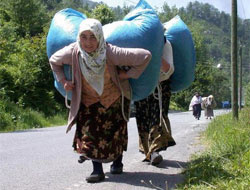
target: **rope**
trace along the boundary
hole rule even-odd
[[[65,101],[65,105],[69,110],[71,107],[68,103],[68,91],[66,91]],[[69,75],[70,77],[72,72],[72,84],[74,84],[74,74],[73,63],[71,67],[72,67],[72,70],[71,74],[69,69]]]
[[[130,117],[130,106],[129,108],[128,119],[125,115],[124,108],[124,93],[120,83],[119,77],[117,71],[116,73],[116,78],[118,82],[119,87],[121,91],[122,97],[122,109],[121,107],[122,111],[122,115],[125,121],[128,122]],[[130,88],[131,96],[132,94],[132,89]],[[131,105],[131,102],[130,103]]]
[[[160,122],[159,126],[163,125],[162,124],[162,120],[164,125],[164,126],[169,133],[170,133],[169,128],[168,130],[167,124],[163,116],[162,111],[163,113],[162,104],[162,88],[160,84],[160,82],[157,86],[158,94],[158,98],[155,93],[154,91],[153,95],[156,100],[159,100],[160,118]]]
[[[157,88],[158,93],[156,94],[158,95],[157,97],[154,91],[153,96],[156,100],[159,100],[159,104],[160,114],[160,121],[159,125],[161,126],[162,124],[162,120],[164,120],[162,114],[162,89],[160,83],[158,83]]]

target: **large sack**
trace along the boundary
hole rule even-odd
[[[137,101],[145,98],[153,92],[158,82],[160,70],[162,52],[164,41],[164,34],[162,25],[156,13],[150,5],[144,0],[140,0],[140,1],[136,6],[130,13],[126,15],[123,21],[119,21],[108,24],[103,27],[104,31],[105,39],[110,43],[122,47],[128,47],[143,48],[148,50],[152,53],[152,58],[149,64],[146,69],[141,76],[137,79],[130,79],[129,81],[131,85],[133,94],[132,100]]]
[[[164,34],[162,25],[156,13],[146,1],[141,0],[133,10],[129,14],[125,16],[124,20],[111,23],[103,26],[104,36],[107,42],[121,47],[142,48],[148,49],[152,54],[152,58],[148,66],[141,76],[137,79],[130,79],[129,81],[131,85],[133,94],[132,99],[136,101],[145,98],[153,92],[157,84],[159,76],[162,52],[164,42],[163,38]],[[85,15],[72,9],[65,9],[58,12],[54,17],[51,24],[47,38],[47,54],[49,58],[53,53],[76,40],[79,25],[82,20],[86,18]],[[55,88],[65,97],[65,91],[60,83],[55,78]],[[64,69],[68,81],[70,78],[71,68],[65,64]],[[67,98],[71,99],[71,94],[69,94]]]
[[[79,26],[82,21],[83,20],[87,18],[84,14],[72,9],[68,8],[60,11],[56,13],[52,20],[47,37],[47,55],[49,59],[54,52],[76,41]],[[65,91],[62,85],[57,81],[55,77],[54,76],[55,79],[54,84],[57,90],[64,96],[66,95]],[[71,67],[68,65],[64,65],[64,70],[67,80],[71,80]],[[68,97],[68,99],[71,99],[71,92],[69,92]]]
[[[177,92],[181,90],[183,90],[189,87],[194,80],[195,70],[195,64],[196,62],[194,45],[191,33],[187,26],[178,15],[169,21],[163,24],[163,25],[166,30],[164,34],[166,37],[170,42],[172,46],[173,52],[174,67],[175,69],[173,74],[171,77],[171,91],[173,92]]]

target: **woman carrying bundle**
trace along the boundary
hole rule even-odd
[[[176,145],[175,141],[172,136],[171,127],[168,115],[171,94],[170,87],[170,76],[173,74],[174,68],[173,62],[172,47],[169,41],[165,39],[165,43],[163,51],[161,70],[159,83],[159,87],[155,92],[155,93],[144,99],[139,101],[135,101],[136,113],[136,119],[139,136],[139,150],[145,154],[145,158],[144,161],[148,161],[153,165],[158,165],[163,159],[159,152],[167,149],[167,147]]]
[[[81,154],[82,160],[91,160],[93,165],[93,171],[90,176],[86,178],[87,182],[93,183],[101,181],[105,179],[102,163],[113,162],[110,171],[113,174],[119,174],[123,172],[123,166],[122,161],[123,151],[127,151],[127,143],[128,139],[127,130],[127,123],[131,94],[128,78],[132,78],[136,79],[142,74],[151,59],[151,54],[148,50],[136,48],[121,48],[105,42],[101,23],[97,20],[93,19],[84,19],[80,25],[76,42],[69,45],[63,48],[52,55],[49,61],[52,69],[56,75],[58,81],[62,83],[66,91],[72,90],[72,100],[68,118],[67,133],[76,122],[76,129],[73,144],[74,150]],[[63,70],[63,64],[67,64],[71,65],[73,69],[74,83],[66,80]],[[119,69],[123,66],[128,66],[130,70]]]

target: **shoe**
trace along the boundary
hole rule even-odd
[[[119,174],[123,173],[123,165],[122,160],[123,156],[121,154],[113,163],[110,168],[110,173],[113,174]]]
[[[79,162],[80,164],[84,162],[86,160],[87,160],[84,156],[80,156],[78,160],[78,164]]]
[[[94,174],[92,173],[90,176],[86,177],[86,181],[89,183],[95,183],[103,181],[105,178],[105,177],[104,173]]]
[[[117,166],[111,165],[110,169],[110,173],[113,174],[119,174],[123,173],[123,165],[119,166]]]
[[[151,155],[150,161],[151,165],[155,165],[153,166],[160,164],[162,162],[163,158],[158,152],[153,152]]]

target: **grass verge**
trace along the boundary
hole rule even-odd
[[[0,132],[9,132],[22,130],[34,128],[51,127],[49,126],[65,125],[67,116],[66,117],[66,113],[61,113],[54,115],[50,117],[45,117],[45,115],[36,111],[29,109],[20,108],[20,107],[13,103],[5,100],[0,100]]]
[[[207,146],[206,150],[202,154],[193,156],[187,168],[184,173],[186,176],[185,183],[178,185],[178,189],[193,190],[205,190],[209,189],[224,190],[244,190],[249,189],[250,185],[250,108],[244,108],[239,114],[239,120],[237,121],[233,120],[231,113],[216,117],[209,125],[204,134],[204,142]]]

